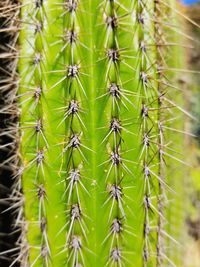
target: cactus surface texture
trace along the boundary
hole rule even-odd
[[[7,166],[11,173],[12,180],[5,202],[7,207],[6,212],[13,214],[12,231],[17,234],[15,245],[0,252],[0,258],[8,262],[8,266],[33,267],[151,267],[184,266],[184,238],[186,234],[185,215],[188,203],[186,181],[188,164],[186,138],[185,122],[195,119],[185,108],[184,98],[186,87],[184,80],[186,70],[185,48],[188,36],[181,31],[184,17],[175,1],[169,0],[33,0],[5,1],[0,10],[2,20],[11,36],[5,52],[5,59],[1,67],[6,70],[1,76],[12,81],[4,81],[2,88],[9,124],[3,127],[2,135],[8,136],[12,151],[0,166]],[[5,144],[0,146],[4,150]]]

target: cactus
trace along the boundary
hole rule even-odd
[[[18,249],[16,251],[16,244],[18,237],[18,225],[15,224],[18,207],[15,201],[17,199],[12,198],[12,192],[14,188],[15,180],[13,178],[17,166],[18,158],[18,127],[17,129],[18,114],[15,95],[17,91],[16,70],[18,57],[16,52],[17,50],[17,44],[19,33],[18,23],[17,21],[19,14],[19,10],[17,1],[2,1],[0,3],[0,252],[10,251],[15,254]],[[0,266],[7,266],[8,260],[8,256],[4,254],[0,257]]]
[[[192,117],[183,107],[183,93],[177,81],[180,76],[178,69],[183,65],[183,49],[177,36],[177,14],[181,15],[173,1],[92,0],[94,1],[70,0],[61,1],[23,0],[20,6],[20,18],[14,20],[17,24],[20,20],[19,52],[17,69],[19,77],[17,98],[20,117],[18,131],[20,138],[16,139],[19,146],[16,153],[18,160],[14,167],[14,180],[13,191],[9,199],[18,212],[14,226],[21,231],[16,246],[17,255],[13,256],[10,266],[17,264],[21,266],[96,266],[131,266],[144,267],[183,266],[182,248],[176,249],[178,242],[182,239],[179,231],[184,231],[184,211],[181,200],[186,191],[179,189],[183,182],[182,175],[184,169],[179,165],[187,164],[178,153],[182,151],[178,146],[184,146],[184,139],[179,137],[184,133],[184,116]],[[170,198],[174,199],[173,207],[168,208],[167,203]],[[12,250],[0,253],[8,256]],[[175,126],[176,116],[179,120]],[[169,244],[173,251],[167,249]],[[175,217],[178,209],[179,215]]]

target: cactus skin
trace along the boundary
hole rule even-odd
[[[169,0],[166,4],[161,1],[113,1],[75,1],[35,1],[23,0],[21,10],[20,57],[18,66],[20,81],[18,94],[20,111],[20,163],[17,181],[21,181],[24,198],[22,198],[23,213],[17,222],[21,226],[20,251],[16,260],[23,266],[118,266],[157,267],[173,265],[176,261],[181,264],[175,257],[169,258],[170,252],[166,250],[166,244],[171,243],[171,229],[166,227],[166,217],[172,223],[170,211],[165,207],[167,196],[171,197],[172,192],[171,185],[175,191],[179,186],[181,175],[177,175],[177,184],[169,180],[166,162],[177,162],[176,157],[171,150],[171,146],[167,148],[169,140],[177,141],[166,129],[170,127],[165,121],[172,119],[171,108],[174,104],[175,94],[170,92],[175,88],[169,83],[169,79],[174,79],[169,70],[168,66],[176,68],[178,63],[168,57],[166,47],[171,47],[170,40],[166,40],[173,30],[164,28],[167,18],[160,10],[173,17],[172,6]],[[176,109],[180,111],[178,103],[182,104],[182,96],[178,96]],[[177,227],[181,224],[173,223]],[[182,144],[182,139],[177,143]]]

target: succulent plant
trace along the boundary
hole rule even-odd
[[[177,27],[180,23],[177,14],[181,14],[174,1],[113,0],[105,1],[68,0],[62,1],[24,0],[20,3],[13,0],[1,13],[6,16],[6,11],[17,10],[16,17],[8,19],[18,28],[14,35],[19,44],[14,44],[12,54],[18,64],[12,68],[14,75],[14,89],[9,100],[9,108],[11,116],[16,108],[15,116],[19,117],[19,125],[9,125],[4,131],[6,135],[11,135],[14,143],[14,155],[9,162],[14,182],[8,201],[10,208],[15,211],[15,228],[20,233],[15,248],[0,253],[3,257],[12,254],[9,266],[66,266],[77,267],[128,266],[145,267],[182,266],[183,249],[177,245],[182,239],[185,226],[183,205],[187,203],[187,193],[184,185],[185,177],[185,155],[179,155],[185,146],[184,139],[184,120],[192,115],[184,109],[184,87],[179,69],[185,66],[184,51]]]

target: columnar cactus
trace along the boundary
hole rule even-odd
[[[17,82],[16,79],[16,70],[18,59],[17,48],[17,44],[19,33],[18,23],[19,9],[17,1],[7,1],[2,0],[0,3],[0,250],[3,254],[0,257],[0,266],[6,266],[8,257],[4,253],[5,251],[16,252],[16,248],[15,243],[17,239],[18,235],[17,231],[18,227],[14,222],[12,212],[15,216],[18,211],[18,207],[12,195],[13,188],[12,186],[15,181],[13,178],[17,166],[18,156],[17,150],[19,142],[18,137],[18,130],[17,126],[18,114],[16,103]],[[13,230],[13,224],[15,229]]]
[[[14,175],[15,181],[12,197],[18,200],[19,212],[15,222],[20,231],[20,236],[16,247],[17,252],[10,266],[53,266],[89,267],[116,266],[158,267],[165,266],[182,266],[179,257],[171,254],[166,246],[172,242],[177,246],[179,235],[170,236],[175,228],[184,229],[182,213],[174,224],[171,211],[175,211],[182,196],[182,192],[177,196],[175,192],[183,180],[180,173],[168,168],[168,163],[177,168],[184,161],[177,153],[176,143],[183,146],[183,138],[175,138],[175,133],[184,133],[182,122],[172,127],[174,118],[182,113],[191,116],[182,107],[182,92],[177,84],[174,73],[178,67],[179,53],[175,48],[177,44],[177,35],[173,33],[177,23],[174,3],[161,1],[99,0],[32,1],[22,0],[20,7],[21,11],[20,26],[18,72],[19,78],[19,87],[17,96],[20,118],[19,133],[20,137],[17,170]],[[169,197],[174,199],[174,209],[166,206]]]

